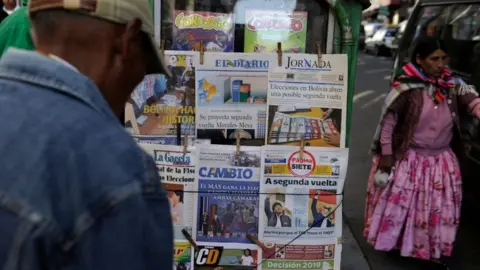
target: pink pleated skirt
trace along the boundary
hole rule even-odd
[[[409,149],[404,159],[396,162],[392,179],[384,189],[376,187],[373,181],[380,156],[373,157],[373,163],[368,182],[365,216],[364,238],[377,250],[386,251],[398,249],[402,256],[411,257],[427,260],[437,259],[451,255],[459,223],[462,194],[462,186],[461,175],[457,159],[454,153],[450,149],[433,156],[427,156]]]

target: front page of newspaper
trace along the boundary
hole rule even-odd
[[[182,146],[161,145],[149,144],[139,144],[147,153],[154,157],[158,170],[160,178],[167,192],[169,200],[174,231],[174,240],[186,240],[182,232],[184,228],[192,235],[193,216],[195,212],[194,208],[196,188],[197,186],[195,176],[195,147],[189,147],[184,154]]]
[[[268,70],[272,62],[277,60],[277,54],[271,53],[258,54],[254,53],[214,53],[206,52],[204,58],[204,63],[197,68],[196,103],[196,125],[198,138],[203,139],[215,136],[230,138],[235,131],[240,129],[246,131],[247,139],[265,138]]]
[[[248,233],[258,238],[258,222],[259,210],[258,206],[260,170],[260,148],[242,146],[237,156],[236,146],[214,145],[197,145],[197,159],[196,178],[198,182],[198,194],[195,221],[196,228],[195,235],[196,242],[205,242],[212,245],[216,243],[239,243],[252,244],[247,237]]]
[[[125,125],[132,135],[138,142],[155,141],[159,144],[181,145],[182,135],[187,134],[191,139],[195,138],[195,84],[196,68],[198,64],[199,56],[199,52],[183,51],[165,51],[165,60],[173,76],[168,78],[162,74],[147,75],[143,81],[136,87],[125,107]]]
[[[318,62],[318,56],[307,54],[285,54],[284,59],[285,66],[272,68],[269,74],[267,103],[268,107],[268,119],[266,144],[300,145],[300,141],[303,136],[306,144],[312,146],[335,147],[345,147],[346,127],[347,92],[348,68],[346,55],[322,55],[322,61]]]
[[[348,149],[340,148],[314,147],[306,147],[301,155],[299,147],[287,146],[265,146],[262,152],[262,175],[260,183],[260,208],[262,212],[260,216],[260,237],[263,241],[292,239],[299,236],[298,243],[316,243],[320,238],[340,237],[342,233],[341,194],[345,178],[348,161]],[[304,231],[305,235],[300,236]]]
[[[224,243],[213,247],[217,247],[221,246],[223,249],[217,265],[216,267],[194,264],[196,270],[214,270],[218,269],[225,270],[251,270],[260,269],[256,266],[260,263],[259,262],[260,249],[254,245],[249,245],[230,243]],[[202,243],[200,245],[204,246]]]
[[[341,250],[342,246],[336,243],[336,239],[324,239],[316,241],[318,242],[313,245],[302,245],[293,243],[288,245],[275,243],[265,243],[267,249],[262,251],[262,259],[261,270],[277,270],[281,269],[302,270],[340,270]]]
[[[174,257],[173,270],[191,270],[193,269],[192,264],[192,248],[190,243],[188,242],[184,242],[176,241],[174,245]]]

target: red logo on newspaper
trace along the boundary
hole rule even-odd
[[[302,20],[294,18],[286,17],[281,17],[259,16],[253,15],[247,19],[247,28],[252,31],[264,31],[268,30],[281,31],[290,31],[296,33],[302,31],[304,28],[304,24]]]
[[[301,159],[299,155],[300,151],[296,151],[289,157],[288,162],[288,168],[291,174],[292,174],[298,177],[306,177],[312,174],[316,168],[316,164],[314,156],[309,152],[305,151],[303,152],[303,156]]]

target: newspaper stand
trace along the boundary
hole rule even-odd
[[[282,46],[281,42],[278,42],[277,45],[277,54],[278,62],[278,66],[282,66],[282,62],[283,56]]]
[[[348,147],[351,113],[353,97],[358,46],[357,42],[361,21],[361,11],[370,5],[367,0],[352,1],[340,0],[336,1],[326,0],[304,0],[298,2],[291,10],[303,8],[305,15],[308,11],[309,28],[305,26],[308,38],[304,50],[308,53],[313,53],[317,63],[320,63],[331,54],[346,54],[348,58],[347,94],[345,134],[346,147]],[[156,37],[160,42],[160,48],[161,53],[167,61],[171,51],[165,50],[186,51],[178,48],[172,48],[172,42],[178,42],[171,34],[174,26],[181,23],[171,17],[175,8],[168,1],[158,0],[152,0],[152,5],[155,21],[155,31]],[[246,139],[237,129],[231,136],[225,135],[226,139],[215,141],[215,136],[206,136],[212,139],[212,144],[234,145],[236,156],[240,157],[243,147],[256,146],[262,146],[266,144],[265,139]],[[201,40],[190,50],[198,52],[198,64],[202,66],[210,61],[208,51],[215,50],[215,42],[220,43],[226,36],[216,36],[216,41],[209,40],[207,41]],[[176,140],[169,144],[175,144],[180,148],[179,152],[185,157],[189,154],[189,146],[197,137],[184,130],[178,121],[176,128]],[[238,27],[247,28],[247,24],[257,27],[263,27],[260,20],[254,24],[241,16],[238,10],[246,7],[228,6],[237,4],[234,2],[223,7],[227,14],[235,14],[234,35],[238,34]],[[283,41],[274,43],[270,51],[276,53],[278,67],[284,67],[290,65],[283,59],[292,47]],[[303,135],[297,138],[298,156],[302,161],[308,154],[309,139]],[[196,252],[205,247],[195,241],[191,231],[185,228],[180,231],[184,238]],[[126,109],[125,120],[132,124],[132,130],[140,134],[141,128],[137,125],[134,113],[134,108],[129,104]],[[256,235],[248,233],[244,236],[266,253],[271,247],[264,242],[260,241]],[[184,3],[176,3],[175,7],[186,5],[181,9],[186,15],[194,12],[196,1],[188,1]],[[322,24],[313,24],[309,18],[313,16],[324,16]],[[182,89],[182,106],[187,106],[187,91]],[[219,10],[219,7],[214,7],[209,4],[202,5],[201,9]],[[334,269],[316,265],[309,268],[314,269],[330,270]],[[279,132],[278,138],[285,139],[289,135]],[[238,45],[235,41],[235,52],[242,52]],[[319,9],[324,10],[328,7],[328,12],[320,15]],[[335,239],[337,244],[342,244],[342,238]],[[187,35],[183,41],[190,41],[191,36]],[[182,115],[173,115],[179,120]],[[261,266],[262,259],[256,262]],[[215,269],[213,268],[198,267],[202,269]],[[255,8],[256,3],[252,3],[252,8]],[[280,7],[272,7],[273,11]],[[187,22],[194,23],[195,19]],[[311,11],[318,10],[318,14]],[[218,23],[215,27],[222,27]],[[241,36],[240,41],[246,37]],[[196,73],[198,67],[194,66]],[[257,0],[262,2],[267,0]],[[258,196],[263,193],[259,192]]]

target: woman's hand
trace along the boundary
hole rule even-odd
[[[339,133],[333,134],[335,133],[327,133],[324,135],[324,139],[328,144],[339,147],[340,145],[340,135]]]
[[[378,165],[378,169],[381,171],[389,174],[390,173],[395,161],[393,155],[383,155],[382,157],[381,155],[380,161]]]
[[[333,111],[334,110],[330,108],[329,110],[328,108],[328,110],[324,112],[323,117],[324,120],[328,119],[332,113]]]

